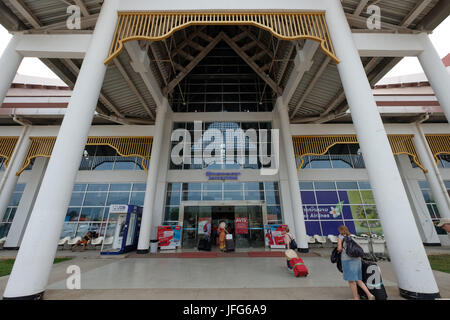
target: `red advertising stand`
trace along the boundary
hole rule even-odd
[[[165,249],[176,249],[176,247],[180,245],[181,241],[181,226],[158,226],[157,237],[159,244],[160,249],[164,250]]]
[[[286,233],[285,229],[288,225],[266,225],[264,226],[265,236],[265,245],[268,247],[276,249],[282,249],[286,247],[284,241],[284,237]]]

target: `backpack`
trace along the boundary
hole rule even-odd
[[[345,236],[346,248],[346,254],[350,257],[355,258],[362,257],[364,256],[364,252],[361,246],[358,244],[351,238],[347,236]]]
[[[289,244],[289,249],[296,250],[298,248],[296,243],[295,239],[291,238],[291,237],[288,233],[288,235],[291,240]]]

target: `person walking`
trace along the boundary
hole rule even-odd
[[[361,257],[353,258],[347,255],[346,251],[347,245],[345,241],[346,237],[350,237],[350,233],[347,227],[342,224],[338,229],[339,233],[338,240],[338,245],[337,250],[341,253],[341,257],[343,273],[343,279],[349,283],[349,286],[353,295],[354,300],[360,300],[357,289],[357,285],[364,291],[367,296],[369,300],[375,300],[375,298],[370,292],[367,287],[362,280],[362,270]]]
[[[225,222],[221,222],[219,225],[219,247],[221,251],[225,251],[226,245],[226,234],[227,232],[225,228],[226,228],[226,226]]]
[[[285,230],[286,234],[285,232],[284,241],[287,249],[297,250],[297,245],[294,236],[290,231],[289,227],[286,227]],[[287,260],[287,266],[289,270],[292,270],[292,268],[290,265],[289,260]]]

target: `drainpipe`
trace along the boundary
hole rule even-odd
[[[8,176],[9,176],[12,169],[12,165],[15,161],[19,150],[28,133],[30,126],[31,123],[25,120],[22,120],[18,119],[14,114],[12,117],[15,122],[21,124],[23,127],[23,129],[15,148],[13,153],[9,161],[8,167],[6,169],[0,181],[0,193],[2,192]]]
[[[432,152],[429,146],[422,128],[421,124],[429,119],[429,113],[427,113],[418,120],[414,122],[415,125],[419,134],[418,137],[420,141],[425,148],[428,155],[431,161],[430,167],[429,169],[434,172],[430,172],[430,174],[435,174],[437,178],[440,188],[440,192],[443,196],[447,204],[447,208],[450,208],[450,204],[448,198],[447,188],[446,188],[441,174],[436,164],[434,157],[432,156]],[[443,211],[442,215],[446,215]]]

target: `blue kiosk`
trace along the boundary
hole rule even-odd
[[[109,210],[103,244],[102,243],[101,255],[117,255],[136,250],[137,246],[142,214],[142,207],[133,205],[111,205]]]

